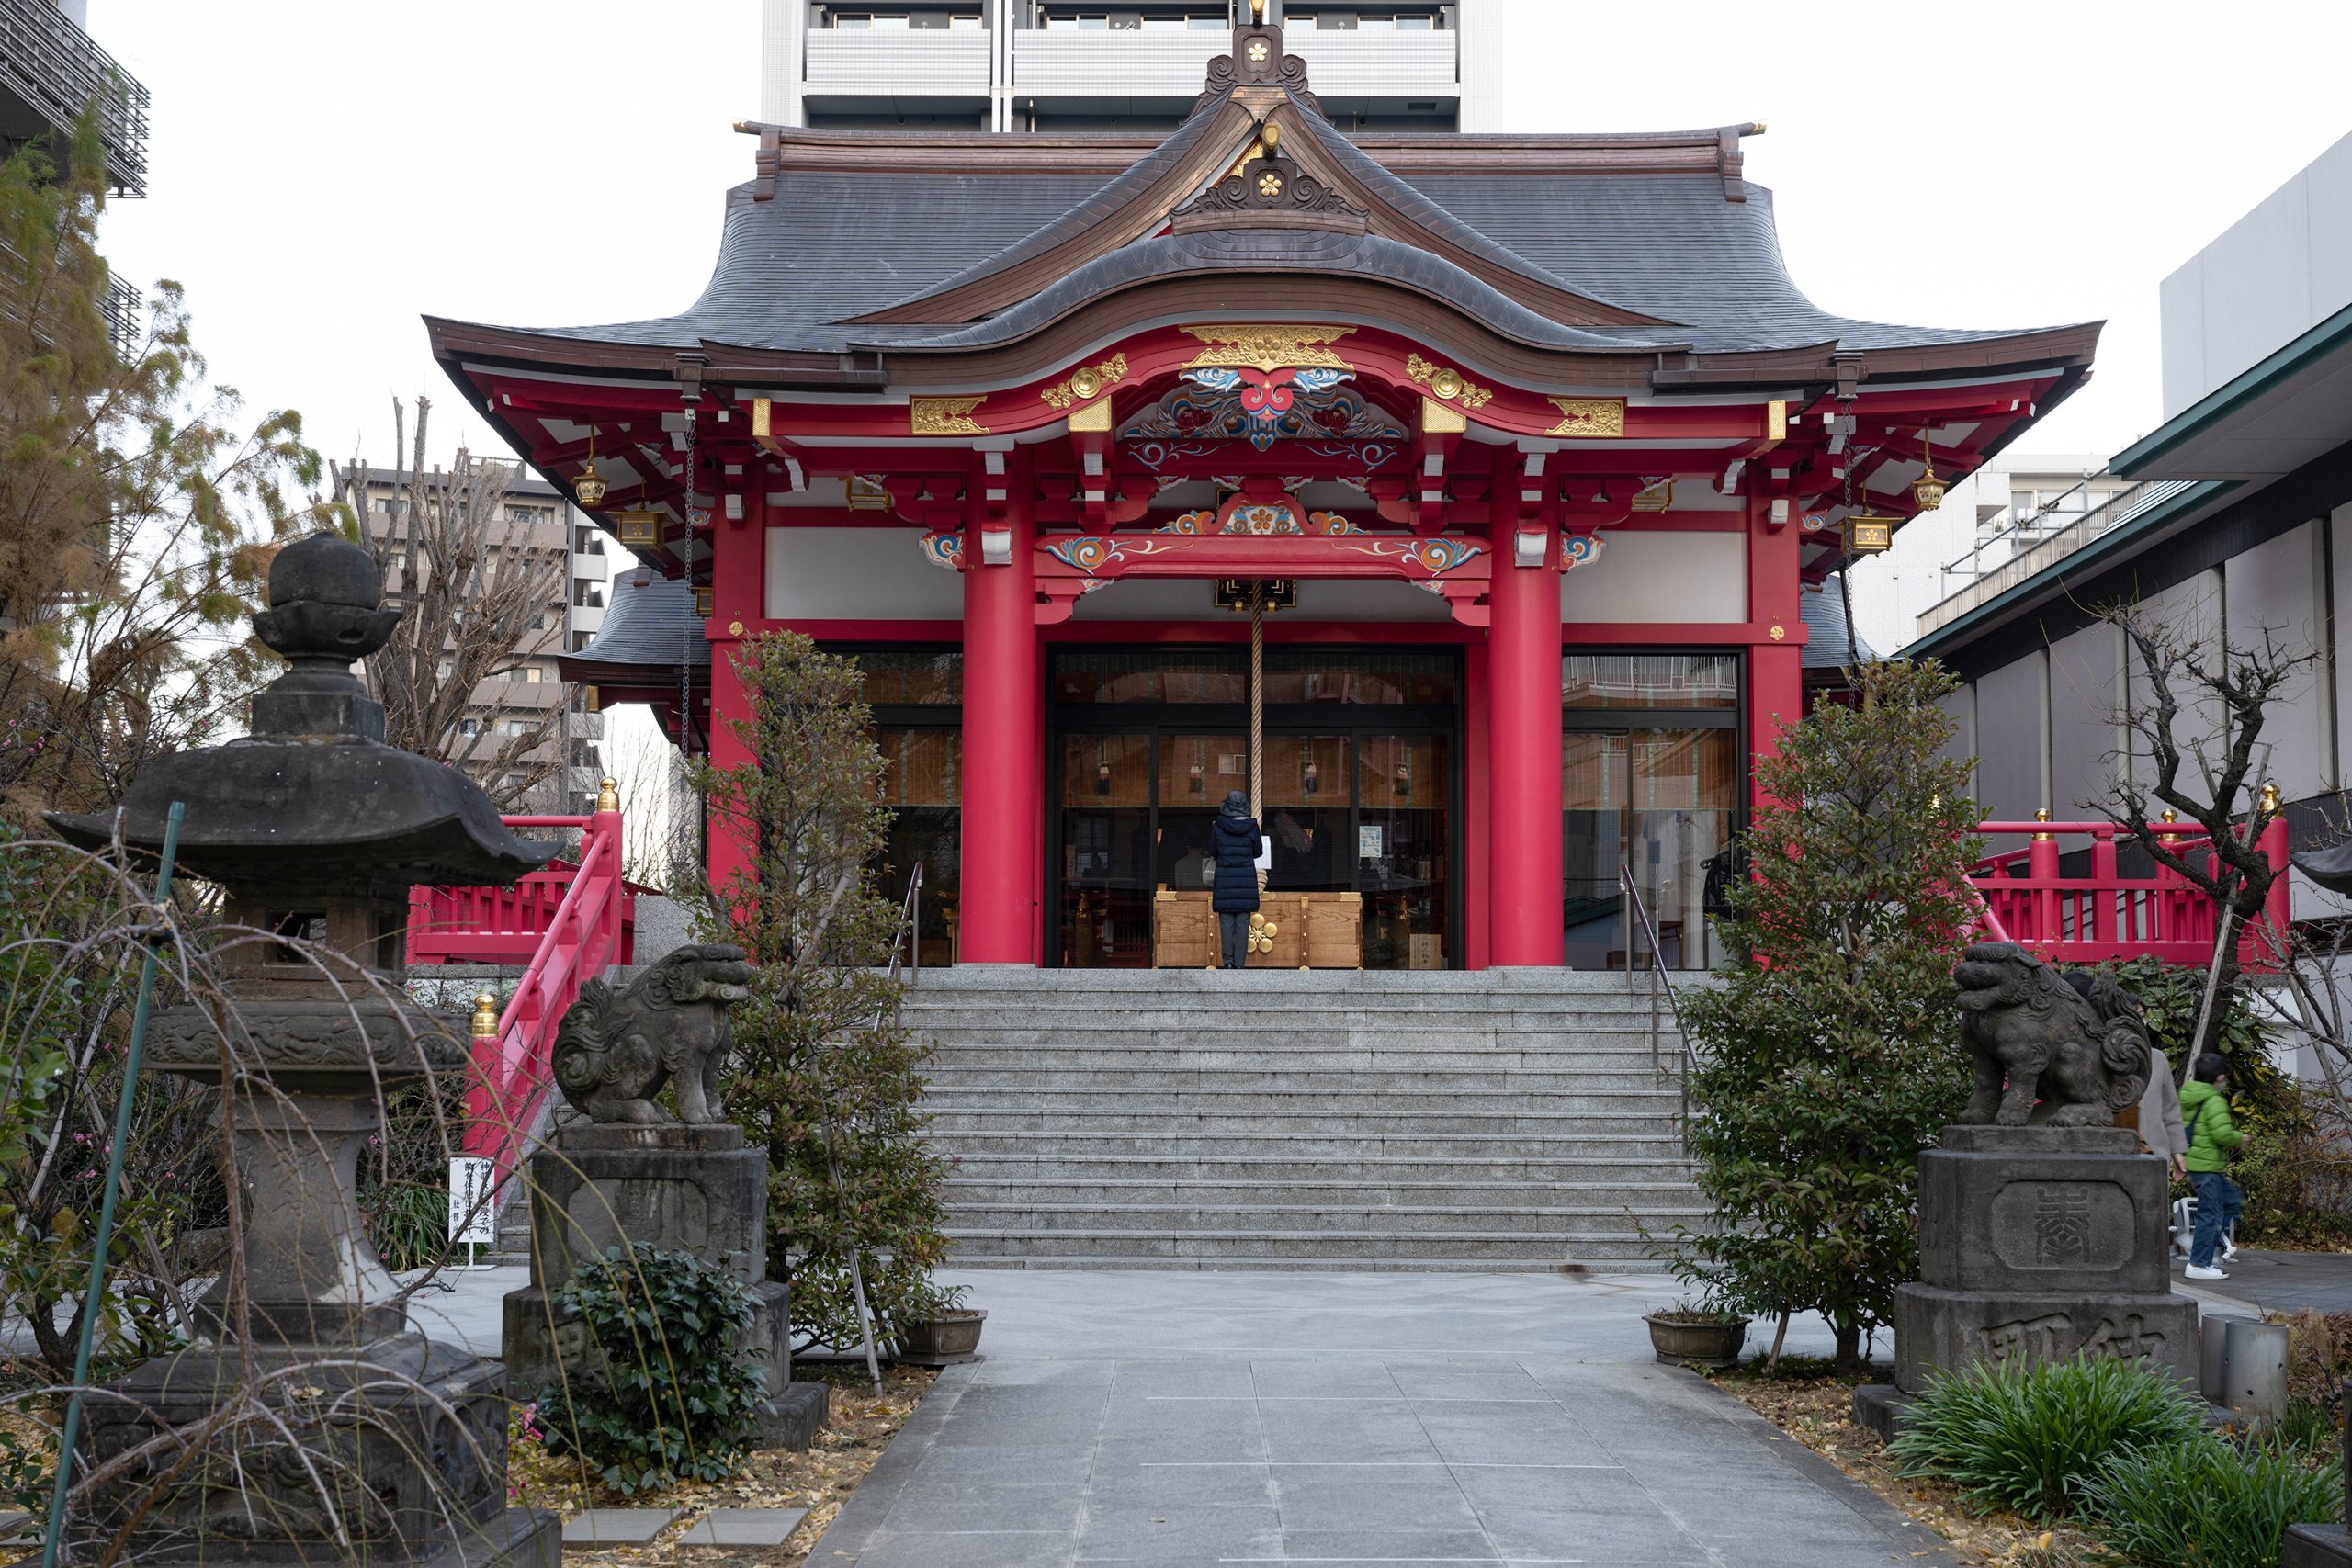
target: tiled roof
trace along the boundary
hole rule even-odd
[[[711,656],[703,621],[695,615],[692,592],[685,581],[634,568],[614,577],[611,600],[600,629],[582,649],[559,659],[560,672],[567,681],[593,682],[626,674],[639,679],[666,670],[673,680],[683,657],[698,677],[706,680]]]

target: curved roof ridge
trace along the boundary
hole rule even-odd
[[[1295,93],[1291,100],[1322,150],[1341,164],[1352,179],[1378,193],[1383,200],[1453,244],[1483,254],[1531,281],[1630,315],[1661,321],[1656,314],[1626,305],[1532,263],[1436,203],[1350,141],[1314,105],[1300,103]]]
[[[1191,116],[1147,156],[1102,185],[1095,193],[1042,228],[945,277],[885,305],[841,319],[853,321],[882,311],[901,310],[995,275],[1086,231],[1099,219],[1117,210],[1193,148],[1214,124],[1223,102]]]
[[[1107,252],[994,317],[946,330],[848,339],[852,348],[906,351],[985,349],[1026,337],[1095,299],[1157,279],[1204,271],[1310,272],[1349,274],[1387,281],[1447,302],[1499,334],[1532,346],[1600,352],[1685,351],[1694,346],[1685,334],[1665,334],[1645,339],[1645,327],[1595,328],[1565,325],[1532,310],[1442,257],[1380,235],[1257,228],[1206,230],[1187,234],[1157,236]]]

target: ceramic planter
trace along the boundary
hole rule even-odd
[[[1670,1363],[1693,1362],[1713,1368],[1727,1368],[1737,1365],[1749,1325],[1746,1319],[1718,1320],[1693,1320],[1670,1314],[1652,1313],[1645,1315],[1657,1359]]]

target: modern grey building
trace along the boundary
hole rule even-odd
[[[2352,643],[2341,613],[2352,609],[2352,137],[2346,137],[2194,256],[2162,284],[2165,423],[2110,459],[2100,502],[2064,519],[1922,616],[1923,634],[1905,651],[1942,660],[1968,681],[1954,701],[1964,749],[1977,759],[1975,794],[1992,818],[2020,819],[2046,807],[2059,819],[2083,818],[2124,767],[2141,768],[2118,722],[2126,702],[2149,695],[2118,630],[2097,616],[2101,606],[2137,600],[2184,635],[2248,646],[2266,637],[2314,656],[2265,728],[2269,778],[2286,797],[2299,851],[2339,835],[2352,762],[2345,736],[2352,721]],[[2298,918],[2329,908],[2298,876]]]
[[[763,122],[808,128],[919,127],[1003,131],[1175,129],[1199,94],[1207,61],[1226,51],[1251,0],[763,0]],[[1464,102],[1465,50],[1480,41],[1466,27],[1464,0],[1269,0],[1269,17],[1287,23],[1294,51],[1310,61],[1321,107],[1341,129],[1351,130],[1480,130],[1475,106]]]

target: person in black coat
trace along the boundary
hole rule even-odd
[[[1247,965],[1249,917],[1259,908],[1259,887],[1256,863],[1263,850],[1264,840],[1257,821],[1250,816],[1248,797],[1238,789],[1227,793],[1212,829],[1211,843],[1215,857],[1212,905],[1218,919],[1224,968],[1239,969]]]

